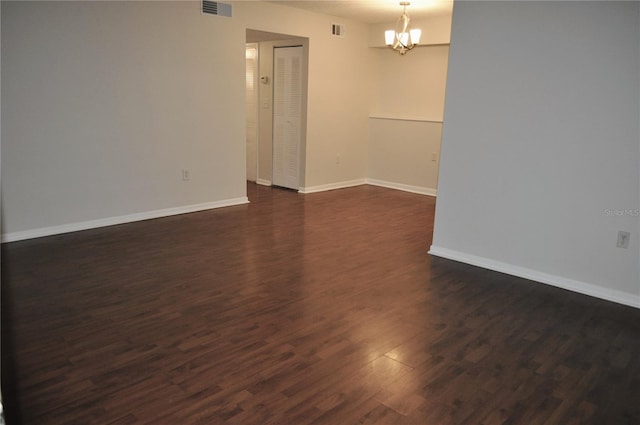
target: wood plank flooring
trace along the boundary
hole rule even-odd
[[[435,199],[371,186],[306,195],[248,184],[251,204],[7,244],[2,247],[2,385],[8,424],[415,424],[640,424],[640,311],[532,282],[429,256]]]

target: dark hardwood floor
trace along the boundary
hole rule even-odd
[[[251,204],[7,244],[2,246],[2,381],[8,424],[398,424],[640,424],[640,310],[634,309],[493,272],[429,256],[435,199],[371,186],[306,195],[249,184]]]

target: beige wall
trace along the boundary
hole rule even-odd
[[[338,18],[309,13],[290,8],[264,8],[259,4],[251,3],[247,10],[246,26],[252,29],[309,37],[309,86],[306,177],[303,191],[368,181],[405,189],[409,186],[424,193],[434,194],[436,189],[441,127],[443,113],[448,51],[448,44],[450,32],[451,17],[447,15],[415,22],[425,29],[424,42],[432,45],[418,47],[403,57],[388,48],[364,48],[376,34],[383,34],[386,24],[369,26]],[[271,168],[270,142],[271,114],[263,113],[261,117],[261,147],[259,180],[266,183],[270,180]],[[261,75],[268,75],[271,68],[271,45],[266,41],[261,48]],[[437,122],[413,125],[401,120],[392,123],[369,120],[370,116],[390,118],[407,118]],[[331,23],[343,23],[347,29],[345,38],[330,37],[329,32]],[[403,142],[399,144],[394,135],[402,132]],[[262,86],[263,94],[271,88]],[[272,16],[273,9],[279,12]],[[434,153],[437,161],[431,160]]]
[[[301,37],[309,38],[308,101],[305,177],[302,190],[325,185],[365,178],[367,165],[368,116],[375,76],[371,71],[375,67],[376,59],[374,51],[368,48],[369,29],[365,24],[334,17],[312,13],[293,8],[260,2],[239,2],[234,4],[234,13],[240,24],[247,28]],[[337,19],[347,27],[347,34],[344,38],[334,37],[330,34],[331,26]],[[340,155],[339,163],[335,158]]]
[[[391,119],[376,119],[370,119],[369,161],[368,166],[368,181],[373,184],[435,196],[437,189],[438,162],[442,132],[442,123]]]
[[[377,82],[371,107],[367,178],[373,183],[435,196],[437,189],[437,180],[445,96],[445,91],[449,49],[449,45],[418,46],[403,56],[388,48],[375,48],[377,63]],[[439,38],[442,42],[449,34],[443,30]]]
[[[430,121],[443,121],[445,93],[449,48],[446,44],[436,46],[419,46],[402,56],[390,48],[378,49],[372,49],[376,54],[376,64],[378,83],[373,91],[374,95],[371,107],[371,115],[378,116],[405,118],[412,118]]]

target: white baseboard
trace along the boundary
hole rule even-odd
[[[437,194],[437,190],[432,188],[423,187],[404,184],[368,178],[366,179],[366,183],[371,185],[394,189],[413,193],[431,196],[435,197]]]
[[[273,183],[269,180],[261,179],[257,179],[256,182],[256,184],[266,186],[271,186],[272,184]]]
[[[579,293],[633,307],[640,308],[640,296],[637,294],[628,293],[606,288],[583,282],[541,272],[534,270],[496,261],[482,257],[432,245],[428,254],[448,259],[523,278]]]
[[[357,186],[361,185],[366,184],[366,179],[360,179],[356,180],[346,181],[328,184],[308,187],[301,187],[299,190],[300,193],[307,194],[325,191],[345,188]]]
[[[244,204],[249,202],[247,196],[243,197],[211,202],[164,209],[105,218],[61,225],[33,229],[2,234],[2,242],[10,242],[66,233],[102,227],[144,220],[200,211],[211,209]]]
[[[398,183],[374,179],[370,179],[360,179],[308,187],[303,187],[299,189],[299,193],[307,194],[325,191],[345,188],[367,184],[398,190],[435,197],[437,193],[436,189],[409,185]]]

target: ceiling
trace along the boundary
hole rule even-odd
[[[334,16],[347,18],[367,23],[383,23],[396,21],[402,12],[402,7],[399,0],[278,0],[271,0],[270,2]],[[413,19],[419,19],[435,15],[450,14],[452,10],[453,0],[413,0],[407,8],[409,16]]]

